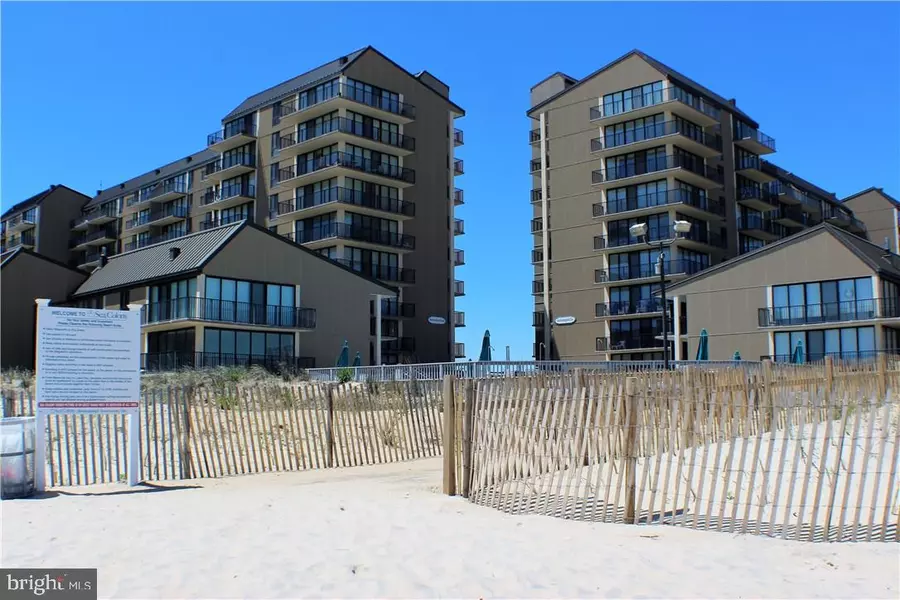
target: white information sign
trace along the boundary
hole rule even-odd
[[[137,427],[139,414],[140,380],[140,305],[133,305],[129,311],[52,307],[47,300],[35,300],[38,305],[36,368],[36,488],[40,491],[45,490],[46,415],[53,413],[124,413],[129,415],[128,431],[129,445],[128,478],[132,485],[138,484],[139,460]]]

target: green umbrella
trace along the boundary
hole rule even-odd
[[[739,351],[735,351],[732,358],[733,361],[742,361],[741,356]]]
[[[362,359],[361,358],[361,353],[358,351],[355,356],[352,366],[357,367],[361,366]]]
[[[479,359],[479,361],[492,361],[491,355],[490,334],[489,330],[486,330],[483,339],[482,347]]]
[[[696,358],[697,361],[705,360],[709,360],[708,339],[708,334],[707,329],[703,328],[700,333],[698,348]]]
[[[336,362],[335,367],[348,367],[350,362],[349,357],[349,349],[347,340],[344,340],[342,348],[339,356]]]
[[[801,364],[805,363],[805,354],[802,340],[798,340],[798,341],[791,358],[791,363],[796,364]]]

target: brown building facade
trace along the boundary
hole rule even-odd
[[[62,185],[51,185],[49,188],[13,206],[5,211],[0,222],[0,250],[5,253],[21,248],[31,250],[57,261],[68,263],[70,258],[69,232],[73,222],[80,216],[82,207],[90,200],[88,196]]]

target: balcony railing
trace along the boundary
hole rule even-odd
[[[454,175],[464,175],[464,163],[462,159],[455,159],[453,165],[453,169]]]
[[[315,359],[311,357],[298,357],[287,355],[280,356],[264,355],[211,353],[205,352],[177,351],[175,352],[141,354],[141,369],[150,372],[171,371],[189,368],[208,368],[224,366],[235,367],[241,367],[260,366],[270,371],[277,372],[294,372],[315,367]]]
[[[776,198],[765,186],[759,185],[743,185],[737,188],[738,201],[756,200],[777,207],[779,204]]]
[[[245,221],[254,222],[254,217],[251,215],[234,214],[236,215],[220,216],[217,220],[207,216],[207,218],[200,222],[199,227],[201,231]]]
[[[211,190],[203,194],[201,201],[202,205],[207,205],[237,197],[255,198],[256,194],[255,186],[251,185],[245,185],[238,184],[234,185],[224,186],[217,191]]]
[[[465,358],[466,354],[465,353],[465,347],[464,343],[460,342],[454,342],[454,358]]]
[[[536,128],[536,129],[529,131],[529,143],[536,143],[540,141],[541,137],[540,132],[540,128]]]
[[[773,222],[769,219],[765,219],[755,215],[739,216],[737,220],[738,229],[744,231],[761,231],[779,237],[784,237],[789,233],[782,225]]]
[[[539,263],[543,261],[544,254],[542,249],[534,249],[531,253],[531,263]]]
[[[453,228],[453,235],[464,235],[465,231],[464,220],[456,218],[458,219],[454,219]]]
[[[465,201],[464,198],[464,191],[459,188],[455,188],[453,193],[453,197],[454,205],[463,205]]]
[[[334,187],[325,189],[284,202],[279,202],[270,213],[271,218],[316,206],[334,203],[340,203],[368,208],[408,216],[415,216],[415,204],[394,198],[369,194],[361,191],[343,187]]]
[[[415,106],[410,104],[382,96],[348,84],[340,84],[339,91],[339,95],[356,102],[404,117],[414,119],[416,115],[416,110]]]
[[[781,327],[840,322],[877,319],[900,318],[900,298],[885,298],[883,299],[867,299],[828,303],[823,303],[758,309],[759,327]]]
[[[453,325],[456,327],[465,327],[465,312],[455,311],[453,314]]]
[[[118,238],[118,232],[117,228],[114,224],[103,226],[94,231],[85,233],[74,237],[70,240],[69,246],[72,248],[95,241],[106,238],[112,240]]]
[[[385,281],[404,283],[415,283],[416,279],[416,273],[414,269],[383,265],[374,265],[370,263],[339,258],[332,260],[366,276]]]
[[[187,186],[185,182],[181,181],[171,181],[157,186],[149,192],[148,197],[151,200],[163,195],[172,193],[175,194],[187,194]]]
[[[255,154],[248,152],[240,152],[242,153],[230,154],[207,165],[204,170],[204,178],[208,177],[213,174],[236,166],[255,167],[256,163],[256,159]]]
[[[148,304],[142,309],[142,324],[146,325],[183,320],[191,320],[297,329],[314,329],[316,325],[316,310],[311,308],[246,303],[207,298],[189,297]]]
[[[776,195],[781,195],[795,200],[806,206],[807,209],[814,212],[820,211],[822,207],[822,203],[818,200],[811,197],[789,184],[778,180],[767,183],[767,187],[771,194]]]
[[[102,216],[112,218],[117,218],[119,215],[115,204],[107,206],[95,208],[70,221],[70,228],[82,227],[90,223],[90,221]]]
[[[34,231],[26,231],[19,235],[15,235],[8,237],[4,249],[4,251],[20,246],[34,246],[35,242]]]
[[[462,129],[454,129],[453,135],[454,145],[456,146],[460,146],[464,145],[464,135]]]
[[[598,270],[597,276],[598,282],[609,281],[618,281],[654,277],[659,277],[657,262],[634,265],[625,264],[612,266],[607,270]],[[664,262],[665,274],[670,275],[683,274],[690,275],[698,272],[706,267],[699,262],[689,259],[673,259]]]
[[[599,317],[629,315],[636,315],[660,312],[662,311],[662,303],[660,298],[646,298],[635,302],[629,302],[619,301],[606,304],[597,304],[595,308],[595,316]]]
[[[333,152],[322,156],[300,160],[297,164],[280,168],[277,173],[277,177],[272,185],[333,166],[341,166],[380,176],[403,181],[409,183],[415,183],[415,171],[404,167],[381,162],[377,162],[348,153],[340,152]]]
[[[635,196],[629,198],[612,200],[608,200],[605,208],[602,203],[594,204],[593,215],[598,216],[648,208],[673,204],[685,204],[721,216],[725,215],[724,206],[719,201],[702,194],[683,189],[673,189],[665,191]]]
[[[677,86],[669,85],[657,90],[652,91],[645,94],[633,95],[629,100],[613,101],[608,101],[599,106],[590,107],[589,115],[591,120],[603,118],[619,114],[626,114],[647,107],[671,101],[678,101],[694,109],[715,120],[720,120],[720,110],[695,94],[688,92]]]
[[[776,150],[775,139],[767,135],[756,129],[742,123],[737,123],[735,129],[735,140],[752,140],[767,148],[773,152]]]
[[[602,136],[591,140],[591,151],[595,152],[671,135],[680,134],[721,153],[722,149],[722,139],[720,135],[707,134],[699,127],[687,124],[683,121],[672,120],[664,122],[650,124],[630,130]]]
[[[126,229],[132,229],[139,226],[149,224],[170,217],[181,219],[187,218],[189,213],[189,208],[184,205],[168,205],[159,209],[141,214],[137,214],[130,218],[126,223]]]
[[[661,332],[659,333],[649,333],[634,335],[619,335],[615,334],[611,335],[608,341],[608,347],[609,351],[640,349],[645,348],[659,348],[663,347],[663,342],[661,338]],[[673,331],[670,327],[668,331]]]
[[[530,171],[531,173],[535,173],[541,170],[541,159],[539,158],[537,159],[532,159],[530,162]]]
[[[124,244],[123,248],[125,252],[131,251],[152,245],[169,241],[183,237],[190,233],[187,231],[172,231],[167,233],[158,235],[141,238]]]
[[[308,229],[299,229],[292,234],[286,234],[285,236],[300,244],[309,243],[331,238],[341,238],[411,250],[415,248],[415,237],[411,235],[352,225],[345,223],[325,223]]]
[[[534,233],[543,232],[543,221],[541,217],[531,219],[531,232]]]
[[[620,236],[605,236],[599,235],[593,237],[593,250],[600,250],[638,244],[643,244],[644,240],[639,239],[628,234]],[[667,240],[673,237],[669,228],[653,227],[649,227],[646,240],[653,242]]]
[[[465,265],[465,254],[463,250],[456,249],[453,251],[454,265],[457,266],[461,266]]]
[[[6,225],[7,229],[14,228],[21,225],[26,225],[33,226],[35,223],[35,213],[34,209],[31,209],[12,217],[6,221]]]
[[[454,296],[465,296],[465,285],[464,281],[460,280],[454,280]]]
[[[530,202],[540,202],[543,196],[541,188],[536,188],[531,190],[531,195]]]
[[[379,142],[383,144],[411,151],[415,151],[415,139],[392,131],[342,117],[336,117],[312,127],[301,127],[296,131],[280,136],[278,150],[283,150],[292,146],[303,143],[333,132],[340,132]]]
[[[382,317],[391,318],[414,318],[416,313],[414,303],[403,302],[399,302],[395,300],[382,300],[382,306],[381,313]],[[374,315],[374,309],[372,313]]]
[[[232,137],[239,135],[244,135],[252,137],[256,137],[256,127],[245,125],[240,127],[230,129],[227,135],[224,129],[221,129],[208,135],[207,138],[207,145],[210,146],[220,143]]]
[[[396,339],[382,342],[382,354],[387,354],[410,353],[415,352],[416,345],[415,342],[415,338],[409,337],[403,337]]]
[[[649,159],[639,163],[622,165],[606,169],[599,169],[592,172],[592,183],[597,184],[632,177],[675,168],[681,168],[704,177],[719,184],[724,183],[724,176],[715,169],[684,155],[668,155],[663,157]]]

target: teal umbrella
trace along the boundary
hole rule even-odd
[[[703,328],[700,333],[698,348],[696,358],[697,361],[705,360],[709,360],[708,339],[708,334],[707,329]]]
[[[361,353],[358,351],[355,356],[352,366],[357,367],[361,366],[362,359],[361,357]]]
[[[796,364],[803,364],[805,361],[805,354],[802,340],[798,340],[798,341],[791,358],[791,363]]]
[[[489,330],[486,330],[483,339],[481,352],[479,357],[479,361],[492,361],[491,355],[490,336]]]
[[[349,357],[349,349],[347,340],[344,340],[342,348],[339,356],[336,362],[335,367],[348,367],[350,362]]]
[[[735,351],[732,358],[733,361],[742,361],[741,356],[739,351]]]

